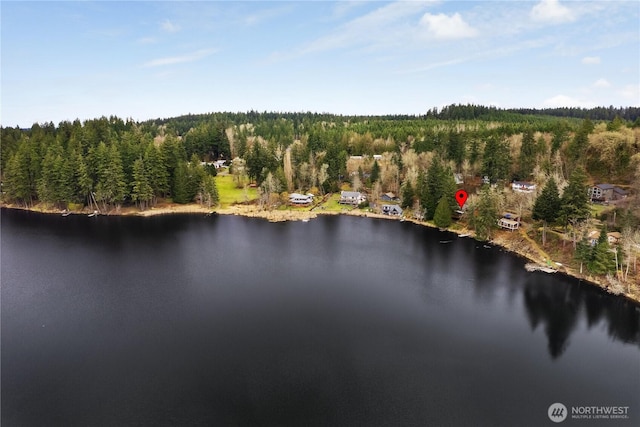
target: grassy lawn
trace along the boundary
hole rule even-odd
[[[232,175],[217,175],[215,178],[220,200],[220,207],[225,208],[236,203],[243,203],[245,200],[245,191],[241,187],[240,189],[236,188]],[[249,201],[254,200],[258,197],[256,188],[247,188],[247,193],[246,195]]]
[[[592,214],[595,218],[599,218],[602,213],[606,211],[610,211],[614,210],[615,206],[610,206],[598,204],[591,204],[590,206]]]
[[[350,206],[346,205],[339,204],[340,197],[340,193],[335,193],[330,196],[327,201],[323,203],[319,209],[326,211],[337,212],[342,212],[344,209],[349,210],[353,209]]]

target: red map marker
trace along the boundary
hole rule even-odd
[[[458,190],[455,194],[456,201],[457,201],[461,209],[464,205],[468,197],[468,193],[464,190],[460,189],[462,190]]]

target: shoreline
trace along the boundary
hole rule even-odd
[[[128,207],[115,210],[99,216],[134,216],[149,217],[163,215],[185,214],[230,215],[265,219],[271,222],[296,221],[306,221],[316,218],[320,215],[344,215],[400,221],[401,219],[397,217],[347,208],[342,211],[306,210],[263,210],[255,205],[234,205],[224,208],[215,208],[211,209],[197,204],[192,203],[183,205],[177,204],[169,204],[165,206],[155,207],[142,211],[134,207]],[[500,235],[496,236],[487,243],[501,248],[539,266],[544,267],[548,265],[538,252],[540,248],[533,247],[529,244],[519,248],[512,245],[510,240],[517,239],[518,234],[511,233],[508,237]],[[612,291],[605,279],[581,274],[564,265],[554,266],[555,273],[570,277],[597,287],[614,296],[622,297],[636,304],[640,304],[640,297],[632,293],[623,292],[617,293]],[[1,203],[0,206],[9,209],[20,210],[50,215],[61,215],[61,210],[42,207],[23,207]],[[443,230],[464,237],[475,238],[475,233],[471,230],[464,228],[462,229],[449,229]],[[430,223],[412,218],[402,218],[407,222],[430,228],[439,228]],[[88,215],[92,212],[84,209],[81,211],[69,212],[69,215]]]

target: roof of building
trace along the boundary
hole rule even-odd
[[[515,181],[511,184],[513,185],[526,186],[535,186],[535,184],[530,182],[522,181]]]
[[[606,183],[602,183],[604,184],[597,184],[594,186],[603,190],[613,189],[614,187],[614,185]]]
[[[348,191],[342,191],[341,193],[341,197],[356,198],[361,196],[361,194],[360,192]]]
[[[618,187],[614,187],[613,190],[614,192],[622,195],[626,195],[627,193],[626,191]]]
[[[622,237],[621,233],[617,232],[610,232],[606,234],[608,235],[606,236],[612,237],[616,239],[620,239]]]

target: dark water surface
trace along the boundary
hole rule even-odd
[[[494,248],[407,223],[351,217],[323,217],[309,222],[275,223],[238,217],[179,216],[144,218],[50,216],[3,210],[1,220],[1,369],[1,426],[184,426],[287,425],[302,426],[551,425],[547,412],[549,404],[629,406],[627,425],[640,425],[640,310],[634,305],[566,277],[525,272],[523,260]],[[562,425],[620,425],[620,421],[567,419]]]

